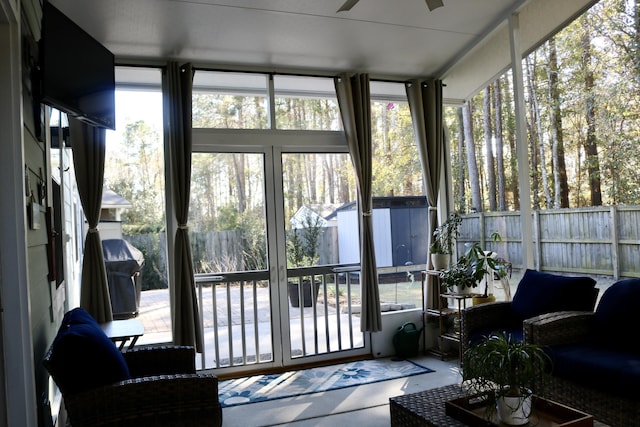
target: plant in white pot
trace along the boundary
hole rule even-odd
[[[472,293],[473,289],[482,284],[481,290],[479,298],[485,301],[490,301],[489,284],[493,274],[496,272],[500,275],[506,274],[505,270],[499,266],[495,258],[497,254],[491,251],[486,251],[477,243],[465,243],[466,251],[458,260],[456,264],[442,271],[440,276],[442,285],[451,291],[457,293]],[[500,233],[494,232],[492,238],[494,242],[501,241]]]
[[[496,334],[488,337],[471,347],[464,353],[463,366],[463,381],[469,393],[473,395],[481,394],[487,398],[487,408],[486,417],[490,420],[497,411],[499,421],[511,425],[523,425],[528,423],[532,407],[532,396],[534,392],[541,394],[542,390],[533,390],[538,375],[546,375],[545,365],[549,362],[549,358],[540,346],[513,339],[502,334]]]
[[[450,259],[453,249],[455,240],[459,234],[458,230],[463,219],[456,213],[452,213],[444,223],[436,228],[433,233],[433,240],[430,246],[429,250],[433,267],[436,270],[443,270],[449,267]]]

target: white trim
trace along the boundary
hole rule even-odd
[[[522,53],[520,41],[520,20],[518,14],[514,14],[509,18],[510,49],[513,65],[512,72],[514,93],[516,132],[516,148],[518,164],[518,180],[520,200],[520,210],[522,233],[522,265],[527,268],[533,268],[533,240],[530,174],[524,95],[522,60]]]
[[[0,180],[4,188],[0,195],[0,205],[6,208],[0,211],[0,240],[2,244],[0,251],[0,299],[2,314],[0,318],[0,348],[3,360],[0,364],[0,415],[0,426],[37,426],[37,405],[35,387],[35,373],[30,313],[28,266],[27,262],[24,171],[23,123],[20,14],[18,6],[20,2],[8,0],[0,0],[0,48],[0,97],[3,101],[0,106],[0,144],[3,148],[3,154],[0,158]]]
[[[513,9],[504,18],[503,22],[490,26],[491,31],[483,35],[479,41],[471,50],[461,57],[452,65],[438,74],[444,82],[443,94],[446,104],[457,104],[471,98],[482,88],[494,80],[511,66],[512,62],[509,46],[510,41],[509,16],[513,13],[519,13],[521,23],[520,36],[521,53],[527,53],[536,48],[551,35],[562,29],[570,22],[599,0],[531,0],[525,2],[517,1],[516,6],[517,10]]]

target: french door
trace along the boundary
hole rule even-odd
[[[275,144],[255,145],[255,134],[234,133],[233,144],[224,144],[226,133],[211,131],[207,137],[197,133],[194,139],[192,186],[192,216],[205,212],[216,212],[212,233],[193,233],[194,259],[205,345],[200,367],[234,371],[259,370],[370,353],[367,336],[360,331],[359,304],[359,254],[351,245],[342,244],[340,230],[358,228],[349,211],[355,207],[354,181],[349,156],[338,144],[331,144],[333,133],[325,134],[323,144],[300,143],[300,136],[290,132],[268,132],[267,141],[278,140]],[[190,219],[191,232],[197,221]]]

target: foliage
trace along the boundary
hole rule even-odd
[[[602,205],[640,204],[640,190],[636,184],[640,178],[637,142],[640,138],[640,114],[636,113],[640,86],[640,3],[623,0],[603,0],[596,3],[581,16],[529,54],[524,69],[526,121],[526,140],[522,141],[530,162],[531,205],[536,209],[593,206],[599,203],[593,192],[600,181]],[[492,163],[484,143],[488,137],[496,145],[502,141],[504,148],[501,158],[495,149],[496,173],[504,175],[504,196],[506,210],[518,210],[520,201],[516,149],[516,131],[513,113],[516,109],[511,93],[511,77],[508,71],[491,85],[491,91],[479,91],[470,101],[478,175],[469,177],[468,155],[464,143],[459,150],[456,142],[465,140],[464,132],[460,129],[459,108],[450,107],[444,112],[451,136],[454,198],[458,212],[469,212],[471,205],[468,201],[473,181],[480,183],[482,199],[478,211],[490,209],[489,167]],[[496,129],[494,104],[486,112],[485,96],[495,93],[498,80],[502,89],[501,127]],[[491,126],[484,126],[487,119]]]
[[[466,250],[463,256],[458,259],[457,263],[442,271],[440,275],[441,280],[441,284],[451,290],[457,285],[461,289],[477,287],[480,282],[495,272],[502,277],[506,274],[505,270],[493,256],[493,252],[486,252],[481,246],[479,242],[465,244]],[[493,232],[492,237],[494,242],[503,240],[498,232]],[[484,298],[488,296],[488,282],[485,282],[485,287],[483,293]]]
[[[468,394],[475,394],[482,393],[488,390],[495,390],[495,397],[508,396],[528,396],[533,393],[542,394],[544,390],[536,390],[535,386],[538,375],[542,375],[541,383],[544,387],[546,372],[546,367],[550,360],[542,347],[512,338],[503,334],[495,334],[485,338],[481,341],[467,349],[463,356],[463,380],[468,389]]]
[[[319,259],[318,249],[320,242],[320,238],[323,230],[321,217],[312,215],[310,211],[305,215],[302,229],[294,227],[287,232],[287,260],[289,265],[294,267],[311,266],[315,265]]]
[[[459,236],[459,228],[462,222],[462,219],[459,214],[453,212],[444,223],[436,228],[433,233],[433,242],[430,247],[430,253],[437,254],[452,254],[454,240]]]

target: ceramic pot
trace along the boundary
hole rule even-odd
[[[435,253],[431,254],[431,260],[434,270],[439,270],[441,271],[448,268],[450,263],[450,254],[438,254]]]
[[[498,417],[501,422],[510,425],[526,425],[529,421],[529,417],[531,414],[532,400],[531,396],[524,397],[520,396],[513,397],[509,396],[500,396],[496,401]]]
[[[462,286],[456,285],[454,287],[454,293],[459,294],[469,294],[473,293],[473,288],[466,286],[464,288],[460,287]]]

